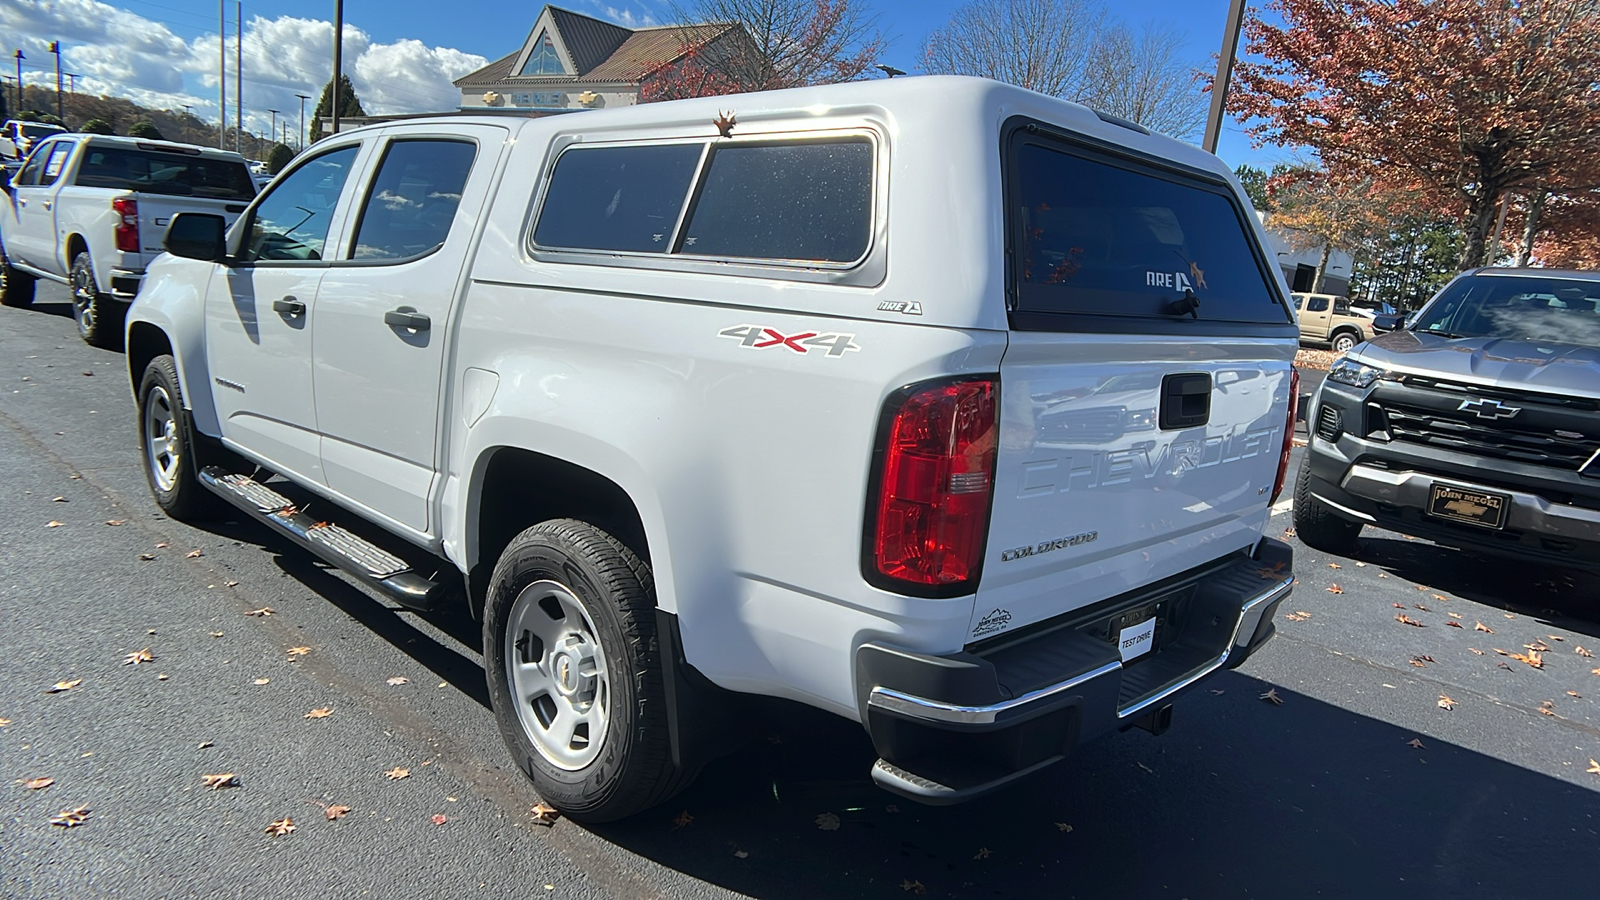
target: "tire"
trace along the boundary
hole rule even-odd
[[[98,290],[90,254],[86,251],[81,251],[74,256],[69,274],[69,281],[72,293],[73,315],[81,337],[87,344],[105,349],[117,349],[122,343],[122,307],[114,300]]]
[[[0,247],[0,305],[16,308],[29,308],[34,301],[36,282],[34,277],[11,267],[2,247]]]
[[[222,507],[222,500],[198,482],[197,472],[210,462],[210,443],[198,439],[184,404],[174,359],[169,354],[154,357],[146,367],[138,393],[138,428],[147,481],[158,506],[173,519],[186,522],[200,522],[213,517]]]
[[[484,655],[490,696],[504,743],[545,800],[576,821],[601,822],[621,819],[662,802],[687,786],[695,773],[680,770],[671,762],[665,694],[655,623],[653,581],[648,567],[611,535],[584,522],[566,519],[546,521],[517,534],[501,555],[488,586],[484,617]]]
[[[1363,524],[1344,519],[1311,494],[1310,460],[1308,456],[1303,459],[1297,474],[1293,507],[1293,522],[1296,534],[1303,543],[1317,550],[1342,556],[1355,556],[1358,550],[1358,540]]]
[[[1347,331],[1335,334],[1331,340],[1331,348],[1336,353],[1345,353],[1354,348],[1357,344],[1361,342],[1361,338],[1353,333]]]

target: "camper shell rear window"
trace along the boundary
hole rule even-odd
[[[1214,177],[1092,145],[1035,124],[1021,123],[1009,129],[1006,147],[1006,217],[1012,326],[1027,330],[1145,331],[1157,323],[1159,331],[1214,333],[1220,328],[1238,333],[1240,326],[1292,328],[1292,320],[1234,191]]]

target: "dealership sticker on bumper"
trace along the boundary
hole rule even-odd
[[[1157,619],[1152,617],[1140,623],[1125,628],[1121,630],[1118,644],[1121,656],[1121,660],[1125,663],[1148,652],[1153,647],[1153,637]]]

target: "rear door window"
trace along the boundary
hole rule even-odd
[[[1011,143],[1007,193],[1016,309],[1020,312],[1068,316],[1177,319],[1175,300],[1197,299],[1196,317],[1201,321],[1280,325],[1289,322],[1287,310],[1276,294],[1236,198],[1224,185],[1019,130]]]
[[[682,240],[681,253],[720,257],[848,263],[865,255],[871,232],[872,196],[872,145],[864,140],[724,146],[715,150]]]
[[[617,147],[573,148],[563,153],[556,164],[533,236],[539,247],[558,249],[666,253],[705,147],[699,143]]]
[[[352,258],[358,260],[402,260],[422,256],[442,246],[452,225],[478,148],[468,141],[436,140],[398,140],[389,144],[367,197],[357,228]]]

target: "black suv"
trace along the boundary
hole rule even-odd
[[[1362,525],[1373,524],[1451,545],[1586,568],[1600,567],[1600,273],[1529,269],[1482,269],[1462,274],[1441,290],[1403,330],[1391,330],[1336,361],[1309,410],[1310,443],[1298,475],[1293,514],[1297,535],[1311,547],[1342,554],[1353,553]],[[1399,328],[1398,317],[1380,315],[1374,324],[1379,331]]]

